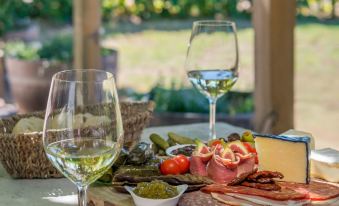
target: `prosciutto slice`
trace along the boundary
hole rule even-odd
[[[207,164],[212,157],[214,152],[208,147],[204,145],[200,144],[198,146],[198,150],[194,151],[190,159],[190,173],[194,175],[207,176],[208,174],[206,170],[206,168]]]
[[[246,195],[257,196],[273,200],[283,201],[294,200],[301,200],[308,199],[308,195],[304,193],[301,193],[291,189],[287,188],[283,188],[279,191],[267,191],[254,188],[251,188],[243,186],[228,186],[224,184],[213,184],[205,187],[201,189],[203,192],[212,193],[210,192],[215,192],[225,194],[241,194]]]
[[[256,204],[250,201],[245,200],[230,196],[231,195],[227,195],[218,193],[211,193],[212,197],[220,202],[225,203],[223,204],[234,206],[263,206],[260,204]]]
[[[317,181],[311,181],[310,184],[297,183],[291,182],[281,182],[283,181],[277,183],[282,187],[283,187],[295,190],[299,192],[307,194],[311,200],[318,201],[333,199],[338,198],[339,196],[339,186],[333,184]]]
[[[191,157],[190,166],[190,172],[195,175],[205,176],[209,176],[213,180],[218,183],[227,183],[234,182],[235,179],[243,179],[243,174],[251,174],[255,169],[255,154],[247,151],[242,142],[236,141],[230,143],[226,143],[221,140],[221,143],[211,147],[206,146],[205,144],[200,141],[197,141],[197,148],[193,153]]]
[[[205,176],[209,175],[208,174],[206,170],[206,165],[207,165],[200,156],[192,156],[190,159],[190,173],[194,175]]]
[[[237,164],[234,164],[230,161],[226,163],[226,161],[222,161],[222,159],[221,158],[217,156],[213,156],[207,167],[207,173],[210,178],[216,182],[221,183],[225,183],[230,182],[237,177]],[[225,164],[227,165],[229,166],[225,166]]]
[[[298,206],[303,206],[308,205],[309,202],[310,204],[310,200],[306,199],[296,200],[283,200],[285,201],[278,200],[274,200],[263,197],[248,195],[241,194],[227,193],[226,195],[243,200],[245,200],[253,203],[250,205],[263,205],[272,206],[270,205],[279,206],[291,206],[289,205]]]
[[[216,182],[219,183],[229,183],[233,181],[233,180],[242,176],[242,174],[246,173],[246,174],[250,173],[254,170],[255,166],[255,158],[254,154],[250,153],[244,155],[239,153],[235,153],[233,158],[230,158],[230,154],[228,151],[223,157],[222,154],[217,154],[215,153],[210,161],[207,166],[207,172],[208,176]]]

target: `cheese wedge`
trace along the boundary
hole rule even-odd
[[[315,150],[311,152],[311,176],[316,178],[320,178],[328,181],[333,182],[339,183],[339,151],[329,148],[323,148],[325,149]]]
[[[310,147],[310,137],[292,137],[269,135],[255,135],[255,146],[258,154],[259,166],[259,170],[263,170],[276,171],[281,172],[284,176],[283,181],[288,181],[302,183],[309,183],[310,179],[310,165],[309,161]]]

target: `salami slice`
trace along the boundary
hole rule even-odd
[[[326,200],[334,198],[339,197],[339,186],[337,186],[333,184],[326,183],[318,181],[311,181],[310,184],[297,183],[291,182],[278,182],[279,185],[286,188],[292,189],[299,192],[308,194],[310,199],[313,200]]]
[[[225,194],[215,193],[211,193],[212,197],[220,202],[227,204],[225,205],[236,206],[262,206],[260,203],[260,205],[253,202],[242,199],[236,198]]]
[[[284,201],[289,200],[297,200],[308,199],[308,194],[304,192],[299,192],[289,188],[284,187],[279,191],[268,191],[242,186],[227,186],[223,184],[213,184],[205,187],[201,189],[203,192],[212,193],[210,192],[224,193],[222,194],[229,193],[237,193],[241,194],[248,195],[258,196],[274,200]]]
[[[178,203],[178,206],[225,206],[225,204],[217,201],[217,200],[213,198],[210,194],[204,193],[200,191],[195,191],[197,192],[186,193],[182,196]]]
[[[280,186],[276,184],[268,184],[256,183],[245,181],[240,184],[243,186],[250,187],[259,189],[263,190],[272,191],[277,191],[281,190],[281,186]]]

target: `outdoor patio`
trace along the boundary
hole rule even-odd
[[[155,176],[166,182],[166,175],[173,175],[175,186],[184,184],[192,191],[217,183],[226,184],[218,181],[232,172],[240,179],[239,165],[252,161],[241,181],[227,185],[242,187],[251,184],[250,188],[258,189],[255,184],[265,184],[279,189],[263,189],[259,190],[284,192],[285,187],[272,178],[292,178],[287,181],[303,184],[308,188],[318,188],[312,184],[321,179],[320,189],[336,195],[323,198],[332,201],[334,206],[339,202],[339,177],[334,172],[327,176],[316,175],[311,172],[311,155],[327,147],[334,160],[326,166],[337,169],[339,142],[337,123],[339,119],[339,83],[336,79],[339,74],[339,0],[306,0],[284,1],[263,0],[199,1],[151,0],[72,0],[22,0],[0,1],[0,129],[0,146],[1,154],[0,175],[0,205],[78,205],[101,206],[132,206],[137,202],[128,194],[121,194],[119,189],[126,191],[126,186],[137,187],[135,175],[117,182],[116,176],[122,166],[156,166]],[[218,30],[197,29],[197,24],[203,28],[229,26],[224,32],[234,35],[234,48],[225,53],[220,43],[227,41],[217,36],[203,42],[211,47],[204,52],[204,44],[197,47],[198,60],[191,60],[194,32],[212,34]],[[182,163],[176,163],[178,171],[164,170],[164,161],[177,159],[177,154],[169,153],[167,148],[178,146],[194,146],[190,155],[184,155],[189,166],[182,172]],[[88,166],[99,175],[91,182],[76,182],[76,167]],[[218,62],[218,57],[223,60],[232,56],[234,51],[234,65],[214,68],[201,67],[197,62]],[[148,165],[146,160],[142,163],[128,163],[135,149],[139,149],[137,157],[146,158],[147,152],[146,145],[158,163]],[[269,179],[264,183],[251,179],[251,175],[261,173],[265,161],[269,161]],[[308,190],[307,197],[286,200],[296,204],[296,200],[311,204],[313,200]],[[203,179],[183,180],[174,175],[194,175]],[[204,76],[205,71],[219,73],[211,79]],[[223,82],[222,86],[211,87],[207,81]],[[211,171],[219,169],[222,164],[222,175],[216,177]],[[280,150],[280,143],[275,144],[275,140],[289,142],[281,145],[287,154]],[[260,143],[260,138],[274,139],[269,143]],[[75,187],[69,180],[77,185],[79,197],[77,202]],[[99,168],[107,158],[111,160],[105,167]],[[190,61],[196,61],[194,69],[188,67]],[[26,121],[22,126],[26,131],[17,126],[22,119]],[[262,156],[264,152],[271,153],[272,159]],[[68,166],[60,166],[63,160],[69,160]],[[217,201],[211,192],[208,200]],[[275,167],[284,170],[273,174]],[[94,154],[82,153],[77,157],[83,149]],[[73,173],[67,176],[67,170],[74,169]],[[206,183],[205,177],[211,178],[212,182]],[[86,199],[86,190],[92,182]],[[179,202],[178,206],[196,206],[183,204]],[[202,158],[197,167],[197,157]],[[198,71],[198,76],[189,76]],[[291,167],[280,165],[290,163]],[[118,162],[123,154],[125,159]],[[197,78],[201,83],[193,83]],[[180,151],[180,147],[171,151]]]

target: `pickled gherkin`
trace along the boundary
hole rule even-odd
[[[164,150],[165,150],[170,146],[169,143],[160,136],[157,134],[154,133],[150,135],[150,140],[160,148]]]
[[[160,180],[155,180],[151,182],[144,182],[138,183],[136,188],[134,189],[134,193],[141,197],[145,198],[156,199],[165,199],[174,197],[178,195],[178,191],[176,187],[172,186],[165,182]]]
[[[170,139],[174,142],[178,144],[193,144],[195,143],[193,139],[191,139],[191,138],[176,134],[177,133],[169,132],[168,135],[169,139]]]

